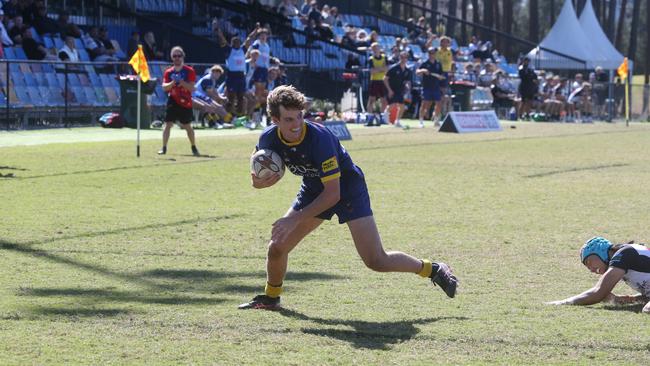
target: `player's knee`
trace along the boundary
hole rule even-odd
[[[642,311],[643,313],[650,314],[650,302],[649,302],[643,307]]]
[[[278,258],[283,256],[287,254],[287,250],[279,243],[278,242],[270,241],[268,245],[267,257],[272,258]]]
[[[377,256],[372,256],[364,258],[363,257],[363,261],[367,268],[371,269],[371,270],[379,272],[383,272],[387,271],[386,260],[385,255],[375,255]]]

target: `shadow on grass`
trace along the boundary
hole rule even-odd
[[[15,177],[21,180],[46,178],[53,177],[69,176],[90,174],[116,171],[129,170],[157,167],[165,166],[178,165],[202,163],[210,162],[213,160],[207,159],[203,159],[201,160],[197,160],[177,162],[174,159],[172,163],[161,163],[141,165],[127,166],[107,168],[90,170],[86,170],[67,172],[56,173],[21,177]],[[210,156],[204,156],[212,159],[217,158]]]
[[[641,313],[643,308],[645,304],[643,303],[638,303],[640,304],[618,305],[607,305],[603,306],[603,309],[613,311],[623,311],[630,312]],[[590,308],[593,309],[598,309],[596,308]]]
[[[156,223],[145,225],[121,228],[116,229],[83,233],[72,235],[53,237],[48,239],[26,242],[18,245],[25,245],[29,246],[49,243],[62,240],[99,237],[109,235],[118,234],[151,229],[159,229],[184,225],[190,224],[205,223],[216,221],[235,219],[245,216],[241,214],[234,214],[232,215],[226,215],[192,219],[182,220],[172,222]],[[1,245],[0,249],[3,249]],[[1,239],[0,244],[2,244]]]
[[[172,305],[216,305],[224,302],[223,299],[203,297],[193,297],[181,295],[167,296],[157,296],[146,293],[148,292],[136,291],[132,292],[107,289],[60,288],[24,288],[20,290],[19,295],[23,296],[46,297],[82,297],[87,300],[92,300],[96,302],[119,302]]]
[[[623,163],[614,163],[616,164],[600,165],[593,166],[587,167],[577,167],[540,173],[529,175],[523,176],[526,178],[538,178],[545,177],[553,175],[568,173],[583,171],[589,171],[621,167],[629,166],[631,164]]]
[[[23,171],[27,171],[28,169],[21,168],[9,166],[0,166],[0,170],[12,170]]]
[[[139,275],[143,277],[172,279],[211,280],[229,278],[254,278],[265,279],[267,274],[263,271],[239,272],[232,272],[205,270],[179,269],[155,269],[157,270],[145,271]],[[318,272],[288,272],[285,278],[290,281],[337,280],[346,278],[345,277],[333,274]]]
[[[52,316],[81,317],[93,317],[95,318],[112,317],[131,313],[131,311],[124,309],[87,308],[69,308],[47,307],[32,308],[32,313],[37,315]]]
[[[433,323],[442,320],[469,320],[465,317],[441,317],[410,320],[391,322],[373,322],[353,320],[333,319],[325,319],[316,317],[312,317],[293,310],[283,308],[277,312],[284,316],[300,320],[312,322],[320,325],[335,326],[346,326],[353,329],[339,329],[311,327],[302,329],[303,333],[333,338],[348,342],[355,348],[386,350],[390,348],[389,346],[410,340],[421,331],[414,325]]]
[[[10,173],[4,174],[0,173],[0,178],[8,179],[17,178],[14,174],[15,173]]]

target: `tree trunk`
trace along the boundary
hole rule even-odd
[[[615,40],[615,21],[616,5],[616,1],[614,0],[609,0],[608,19],[606,30],[607,35],[611,42]],[[625,14],[622,11],[621,14]]]
[[[622,0],[621,7],[621,9],[616,32],[615,41],[615,47],[620,50],[622,47],[623,29],[625,21],[626,15],[625,17],[627,2],[627,0]]]
[[[456,38],[455,29],[455,21],[451,19],[448,19],[447,22],[446,31],[447,35],[453,38]],[[449,15],[455,18],[456,16],[457,0],[449,0],[449,2],[448,15]]]
[[[529,5],[529,39],[533,42],[539,42],[539,9],[538,0],[530,0]]]
[[[551,27],[554,25],[555,21],[555,0],[550,0],[549,3],[550,6],[549,17],[550,22],[549,23]]]
[[[576,15],[579,17],[581,13],[584,8],[586,0],[577,0],[576,9]]]
[[[472,19],[473,23],[478,24],[480,23],[479,3],[478,0],[471,0],[472,6],[472,11],[473,15]],[[473,34],[473,35],[477,35],[479,34],[478,29],[479,28],[474,27]]]
[[[600,1],[602,0],[593,0],[592,3],[592,4],[596,17],[597,20],[600,20]]]
[[[461,0],[461,18],[463,21],[467,21],[467,12],[468,0]],[[466,24],[463,22],[461,26],[461,42],[464,44],[468,44],[467,29]]]
[[[487,27],[493,27],[493,20],[494,22],[493,13],[493,1],[497,0],[483,0],[483,25]],[[484,30],[482,37],[485,40],[493,39],[493,35],[488,31]]]
[[[637,45],[639,16],[640,10],[641,0],[634,0],[633,7],[633,15],[630,33],[630,39],[628,53],[628,58],[631,60],[636,60]]]
[[[502,29],[506,34],[512,34],[513,26],[513,0],[503,0],[503,16]],[[512,42],[505,40],[501,52],[510,60],[512,50],[511,45]]]
[[[645,75],[644,82],[646,85],[646,89],[648,84],[650,84],[650,34],[646,33],[645,63]],[[646,27],[650,25],[650,3],[646,0]]]
[[[494,18],[493,27],[497,30],[502,30],[502,26],[503,20],[500,15],[499,2],[499,0],[493,0],[493,20]],[[502,50],[502,41],[503,41],[501,37],[495,34],[493,37],[495,41],[496,47],[496,49],[501,50]]]

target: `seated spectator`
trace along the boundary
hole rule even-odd
[[[281,4],[278,7],[278,13],[282,14],[283,16],[287,18],[291,18],[295,17],[299,15],[299,11],[295,4],[294,5],[295,0],[282,0]]]
[[[58,57],[61,61],[78,62],[80,61],[78,51],[75,46],[75,39],[71,36],[67,36],[65,39],[65,43],[58,53]]]
[[[5,47],[9,47],[14,45],[14,43],[6,29],[4,23],[4,13],[2,9],[0,7],[0,40],[3,46]]]
[[[327,18],[326,23],[332,27],[340,27],[343,25],[341,17],[339,13],[338,12],[338,8],[334,6],[335,7],[331,7],[329,13],[329,17]]]
[[[485,68],[480,71],[478,79],[478,85],[481,86],[486,87],[490,87],[491,84],[495,77],[494,72],[494,68],[495,70],[494,64],[490,63],[486,63]]]
[[[98,36],[98,40],[102,43],[105,50],[105,54],[106,54],[115,58],[117,58],[116,54],[117,52],[113,43],[109,37],[108,35],[108,31],[106,27],[100,27],[99,30]]]
[[[13,24],[9,30],[8,33],[14,44],[17,45],[22,44],[22,34],[25,28],[29,28],[23,23],[23,17],[19,15],[13,19]],[[2,11],[0,9],[0,14]]]
[[[53,35],[61,32],[56,21],[48,17],[46,6],[42,4],[37,7],[37,12],[34,16],[33,22],[31,23],[32,25],[40,35],[49,34]]]
[[[31,29],[25,27],[22,37],[22,46],[25,53],[28,59],[33,60],[58,60],[58,57],[56,55],[56,50],[49,50],[42,44],[33,39]]]
[[[92,27],[89,32],[83,35],[82,39],[84,46],[88,52],[91,60],[94,61],[118,61],[118,59],[112,55],[112,53],[106,49],[103,42],[99,38],[99,32],[97,27]]]
[[[492,80],[490,87],[493,100],[492,105],[498,112],[500,108],[510,108],[514,106],[516,94],[513,93],[505,88],[503,84],[503,75],[504,75],[502,71],[498,71],[496,74],[496,78]]]
[[[314,20],[316,24],[318,24],[322,23],[323,19],[322,13],[321,12],[318,8],[318,4],[316,0],[312,0],[310,3],[310,9],[306,19],[309,21]]]
[[[81,30],[79,28],[76,24],[70,22],[69,17],[69,12],[64,11],[59,14],[59,17],[57,21],[57,25],[60,32],[62,38],[69,36],[76,38],[80,38],[82,34]]]
[[[163,53],[158,49],[153,32],[149,31],[144,34],[143,51],[147,60],[163,60]]]
[[[358,31],[357,36],[356,44],[356,48],[361,51],[365,51],[365,50],[369,49],[371,43],[369,38],[367,35],[366,31],[362,29]]]
[[[393,46],[391,49],[391,53],[388,57],[387,61],[390,66],[399,62],[400,51],[398,46]]]
[[[461,75],[461,79],[467,81],[474,83],[477,83],[478,79],[477,73],[476,73],[474,69],[474,65],[471,63],[467,63],[464,70],[463,74]]]
[[[327,20],[330,16],[330,10],[329,5],[325,4],[324,4],[321,10],[322,22],[328,24],[329,24],[328,20]]]
[[[357,32],[353,29],[348,31],[347,31],[345,35],[341,41],[341,45],[348,48],[356,48],[357,42]]]
[[[233,117],[223,106],[228,102],[225,97],[218,93],[218,84],[217,84],[224,72],[223,68],[218,65],[214,65],[203,77],[199,79],[192,94],[193,108],[205,113],[214,114],[218,119],[215,125],[210,126],[216,128],[233,127],[230,123]]]
[[[133,56],[138,49],[138,47],[140,43],[140,33],[137,31],[132,31],[131,36],[128,41],[127,50],[127,57],[129,58]]]
[[[576,114],[576,118],[580,119],[583,122],[592,122],[592,95],[591,84],[588,82],[582,82],[582,84],[571,93],[568,98],[567,102],[574,105],[574,109]]]

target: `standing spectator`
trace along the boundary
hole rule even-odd
[[[54,35],[61,32],[56,21],[48,17],[47,10],[45,5],[41,3],[37,8],[37,11],[31,24],[36,30],[40,35],[49,34]]]
[[[518,90],[521,97],[521,101],[519,113],[519,118],[529,118],[529,116],[537,90],[537,76],[534,71],[529,65],[529,58],[525,56],[522,60],[518,69],[519,78],[520,78],[519,90]]]
[[[609,78],[607,74],[600,65],[595,68],[595,80],[593,84],[594,93],[596,97],[595,106],[595,115],[603,117],[606,113],[605,107],[608,94],[608,84]]]
[[[387,91],[383,81],[387,71],[388,71],[388,63],[386,55],[382,52],[378,43],[373,43],[371,47],[373,53],[368,61],[368,65],[370,72],[369,96],[366,110],[369,113],[374,113],[375,108],[374,107],[376,99],[379,99],[381,104],[380,114],[386,111],[388,104],[386,97]],[[369,120],[367,124],[372,125],[372,120]],[[377,119],[378,126],[382,122]]]
[[[329,15],[325,22],[332,27],[341,27],[342,25],[342,20],[337,7],[334,6],[330,8]]]
[[[159,49],[156,43],[154,33],[149,31],[144,34],[143,51],[147,60],[161,60],[164,54]]]
[[[232,37],[229,47],[221,30],[217,31],[220,39],[221,48],[225,48],[226,61],[225,62],[227,70],[226,77],[226,93],[228,101],[227,108],[231,114],[239,116],[243,114],[244,110],[244,95],[246,91],[246,82],[245,78],[246,66],[246,57],[247,49],[255,32],[251,33],[242,46],[241,39],[237,36]]]
[[[442,94],[442,105],[441,114],[445,114],[450,109],[451,101],[448,90],[449,86],[450,76],[452,72],[452,66],[454,63],[454,56],[452,50],[450,49],[451,39],[446,36],[440,37],[440,47],[437,52],[436,57],[441,64],[443,73],[445,79],[441,81],[440,86]],[[443,32],[438,34],[444,34]]]
[[[10,36],[5,27],[4,20],[4,13],[2,9],[0,7],[0,40],[3,46],[5,47],[9,47],[14,45],[14,43]]]
[[[22,46],[25,53],[28,59],[33,60],[59,60],[55,53],[48,49],[42,44],[33,39],[32,32],[30,28],[25,28],[23,32],[22,39]]]
[[[80,38],[82,33],[77,25],[69,21],[69,13],[64,11],[59,14],[57,22],[57,26],[60,32],[61,37],[65,38],[67,36],[71,36],[75,38]]]
[[[420,65],[416,72],[417,75],[422,77],[422,101],[419,113],[419,119],[420,127],[424,129],[424,119],[427,115],[432,104],[435,104],[434,111],[432,117],[437,126],[439,119],[441,108],[440,103],[442,96],[440,85],[440,82],[445,79],[442,69],[442,66],[436,57],[437,48],[430,48],[428,51],[428,59]]]
[[[170,136],[170,131],[176,121],[180,123],[182,128],[186,130],[187,135],[191,145],[192,154],[196,157],[200,155],[195,143],[195,135],[191,125],[193,117],[192,108],[192,93],[195,88],[196,74],[193,68],[184,64],[185,53],[180,46],[172,47],[170,54],[172,59],[173,65],[164,71],[162,88],[169,95],[166,108],[165,123],[163,134],[163,144],[162,148],[158,153],[160,156],[166,154],[168,141]]]
[[[133,56],[138,49],[138,47],[140,44],[140,33],[137,31],[132,31],[131,36],[128,41],[127,50],[127,57],[129,58]],[[146,53],[145,56],[146,58]]]
[[[9,0],[4,2],[2,6],[2,10],[4,11],[5,16],[9,19],[14,19],[18,16],[21,16],[21,20],[22,18],[22,13],[20,10],[20,5],[17,0]]]
[[[394,124],[397,127],[403,127],[400,121],[404,111],[404,96],[405,92],[410,90],[411,86],[412,74],[411,70],[407,67],[407,63],[409,55],[406,51],[400,52],[399,63],[394,65],[389,69],[384,78],[384,84],[388,92],[388,97],[389,109],[397,108],[397,115]]]
[[[254,74],[252,76],[252,81],[255,87],[255,93],[257,101],[261,108],[265,109],[264,106],[266,102],[266,82],[268,78],[268,71],[270,64],[270,47],[267,42],[269,31],[265,28],[258,27],[254,32],[257,39],[251,46],[248,52],[252,50],[258,50],[260,54],[257,60]]]

